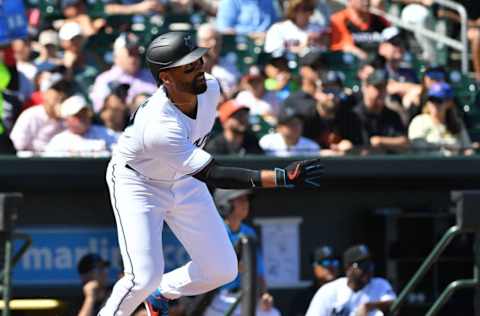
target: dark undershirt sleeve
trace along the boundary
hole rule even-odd
[[[242,168],[222,166],[217,163],[213,158],[212,161],[199,171],[191,175],[195,178],[213,187],[225,189],[245,189],[255,187],[261,187],[261,180],[260,171]]]

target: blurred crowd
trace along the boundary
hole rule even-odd
[[[401,0],[391,1],[347,0],[345,6],[325,0],[265,0],[251,1],[229,0],[142,0],[123,1],[77,0],[25,1],[28,36],[0,44],[0,153],[22,157],[41,156],[109,156],[132,114],[158,87],[145,65],[143,54],[150,41],[164,31],[178,30],[191,32],[199,45],[211,48],[205,57],[205,70],[220,80],[222,99],[218,106],[218,118],[205,149],[211,153],[230,155],[261,154],[274,156],[313,155],[329,156],[398,153],[425,153],[439,155],[474,155],[478,145],[471,133],[476,104],[477,79],[480,79],[480,6],[474,1],[458,1],[466,6],[469,17],[468,29],[474,74],[462,74],[453,62],[441,63],[436,43],[417,34],[405,33],[381,16],[370,13],[371,6],[386,11],[397,7],[398,16],[408,23],[432,29],[438,19],[447,19],[453,27],[448,36],[458,36],[458,15],[438,7],[430,0]]]

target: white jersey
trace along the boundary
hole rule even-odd
[[[395,300],[396,296],[389,282],[382,278],[372,278],[367,285],[357,292],[353,292],[347,284],[347,278],[343,277],[322,286],[316,293],[311,302],[307,311],[306,316],[355,316],[358,308],[363,304],[370,302]],[[384,314],[379,309],[368,312],[368,316],[380,316]]]
[[[220,95],[219,83],[212,75],[205,74],[207,86],[207,90],[198,96],[197,114],[195,119],[190,118],[174,105],[167,96],[163,85],[142,105],[138,109],[134,116],[134,121],[122,134],[114,151],[113,159],[124,163],[142,175],[152,180],[172,182],[200,170],[212,159],[210,154],[202,149],[213,126],[216,116],[216,110]]]

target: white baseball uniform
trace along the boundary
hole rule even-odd
[[[98,315],[105,316],[130,315],[143,300],[158,287],[164,296],[171,299],[184,295],[196,295],[213,289],[233,280],[237,274],[237,259],[222,221],[205,184],[191,176],[209,163],[212,157],[201,148],[205,143],[215,120],[220,91],[217,80],[206,73],[207,91],[198,96],[197,116],[194,120],[180,111],[168,98],[163,85],[137,110],[133,123],[128,127],[120,138],[107,170],[107,180],[116,221],[120,247],[126,275],[115,284],[111,296]],[[192,261],[173,271],[163,275],[164,263],[162,247],[162,227],[165,220],[190,255]]]
[[[356,315],[357,308],[368,302],[395,300],[396,296],[389,282],[382,278],[372,278],[368,284],[361,289],[354,293],[347,283],[347,278],[343,277],[326,284],[321,287],[314,296],[307,311],[306,316],[352,316]],[[368,312],[368,316],[379,316],[384,315],[379,309]]]

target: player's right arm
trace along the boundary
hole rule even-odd
[[[285,168],[276,168],[272,170],[254,170],[242,168],[224,166],[216,162],[211,155],[201,148],[197,147],[189,140],[184,128],[173,118],[166,118],[148,125],[144,132],[144,150],[153,158],[157,158],[162,163],[167,165],[178,173],[191,176],[214,187],[226,189],[237,189],[257,187],[291,187],[295,186],[308,187],[319,186],[319,179],[323,172],[323,166],[318,159],[293,162]]]
[[[224,189],[239,189],[257,187],[263,187],[267,188],[276,187],[319,187],[319,179],[323,173],[323,166],[320,162],[320,159],[315,159],[293,162],[285,168],[276,168],[273,170],[254,170],[243,168],[223,166],[218,164],[213,158],[206,166],[191,176],[212,186]]]

